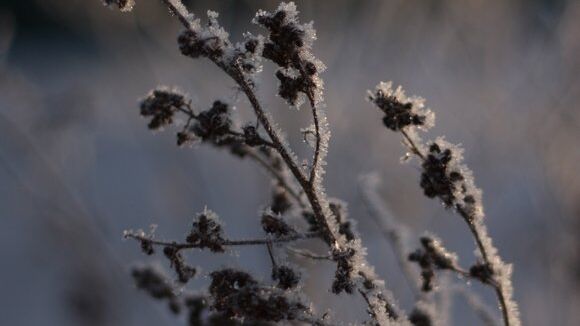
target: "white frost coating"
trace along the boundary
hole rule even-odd
[[[461,200],[465,194],[472,195],[475,199],[475,204],[470,207],[469,215],[473,217],[471,224],[473,228],[478,235],[482,248],[475,249],[475,254],[485,261],[486,259],[493,272],[493,277],[499,286],[501,292],[505,300],[510,325],[517,326],[521,324],[519,316],[519,311],[516,303],[513,299],[513,288],[511,280],[512,266],[504,262],[499,255],[497,248],[493,245],[492,240],[484,223],[485,216],[482,203],[482,193],[480,189],[476,187],[472,171],[463,163],[463,149],[446,141],[441,137],[434,141],[443,149],[448,148],[452,150],[453,155],[451,160],[448,164],[448,171],[458,171],[464,176],[463,185],[466,189],[464,194],[460,188],[456,189],[454,205],[466,205]],[[485,252],[485,260],[481,251]]]
[[[337,249],[344,250],[348,248],[354,249],[352,278],[357,284],[357,289],[365,289],[363,274],[368,279],[373,281],[375,286],[371,289],[366,289],[366,294],[373,308],[377,321],[381,325],[392,325],[393,321],[388,316],[385,306],[385,298],[390,304],[395,305],[395,301],[392,294],[385,287],[383,281],[379,281],[373,269],[366,260],[366,249],[359,240],[347,241],[346,237],[339,233],[339,225],[330,208],[329,203],[323,184],[323,175],[325,174],[326,158],[329,142],[331,135],[327,118],[324,110],[323,87],[323,81],[318,74],[325,69],[324,64],[313,56],[309,51],[316,36],[313,23],[301,25],[305,32],[304,46],[300,52],[301,59],[315,64],[317,70],[312,79],[316,86],[313,90],[312,109],[318,121],[319,144],[317,160],[312,172],[312,187],[320,205],[328,227],[336,240],[333,246]],[[293,23],[298,24],[296,7],[294,2],[280,4],[278,10],[286,12],[286,23]],[[254,22],[261,16],[270,14],[264,11],[259,11]],[[273,126],[274,132],[280,136],[281,132],[277,126]],[[281,137],[284,147],[289,151],[289,147],[285,139]],[[346,207],[343,207],[344,211],[343,222],[347,219]],[[295,156],[292,152],[292,158],[296,162]],[[290,75],[293,71],[287,71]],[[399,310],[395,306],[393,309]]]
[[[484,223],[485,216],[482,203],[482,191],[475,185],[473,173],[463,162],[463,150],[460,146],[449,143],[442,137],[438,137],[435,142],[439,145],[442,150],[449,148],[452,152],[452,158],[448,165],[448,172],[456,171],[460,172],[463,177],[462,186],[466,188],[464,193],[460,186],[455,191],[454,195],[455,199],[453,205],[460,205],[469,209],[469,214],[472,218],[471,225],[480,240],[482,248],[477,248],[474,253],[483,260],[488,262],[490,267],[493,271],[493,277],[498,285],[504,299],[507,311],[508,321],[510,326],[517,326],[521,325],[517,303],[513,299],[513,286],[511,280],[512,268],[511,264],[506,264],[499,255],[497,248],[493,245],[492,240]],[[475,204],[468,206],[461,200],[467,193],[475,198]],[[485,252],[485,260],[482,251]]]
[[[464,211],[463,215],[469,215],[466,219],[479,242],[476,253],[493,271],[493,277],[498,286],[506,306],[507,323],[512,326],[517,326],[521,325],[517,304],[513,299],[513,288],[511,280],[512,266],[503,262],[494,246],[483,221],[485,217],[483,209],[481,190],[475,184],[472,171],[463,164],[463,150],[458,146],[447,142],[441,137],[435,140],[443,152],[447,148],[452,151],[451,161],[447,165],[448,173],[459,172],[463,178],[459,186],[454,189],[452,206]],[[392,96],[402,103],[413,103],[411,112],[426,116],[426,122],[424,126],[416,127],[406,127],[402,130],[410,140],[404,139],[405,145],[413,151],[413,144],[419,152],[418,156],[428,154],[426,146],[416,130],[420,129],[425,130],[434,125],[434,115],[429,109],[425,109],[425,100],[419,97],[408,97],[400,86],[393,90],[393,82],[380,82],[374,91],[368,91],[368,98],[372,103],[380,96]],[[467,195],[473,196],[472,204],[465,199]]]
[[[323,176],[325,174],[326,158],[328,152],[328,148],[331,135],[327,118],[325,111],[317,106],[313,109],[317,111],[320,139],[319,150],[318,163],[314,171],[314,176],[313,185],[315,191],[322,186]],[[321,194],[324,195],[323,191]]]
[[[482,203],[482,193],[480,189],[476,187],[474,180],[473,173],[463,162],[463,148],[449,143],[441,137],[435,141],[442,148],[447,148],[451,149],[453,154],[452,159],[448,164],[449,171],[458,171],[464,176],[463,185],[466,189],[465,194],[472,195],[475,199],[475,204],[470,207],[470,214],[473,218],[471,224],[477,234],[478,234],[482,247],[475,250],[476,254],[482,258],[482,251],[485,252],[486,258],[493,272],[493,277],[499,286],[499,288],[505,300],[509,325],[512,326],[517,326],[521,325],[517,303],[513,299],[513,286],[511,280],[512,268],[511,264],[506,264],[499,255],[497,248],[493,245],[492,240],[484,223],[485,216]],[[459,205],[466,205],[460,200],[464,196],[458,186],[454,195],[456,199],[454,204]]]
[[[182,2],[181,0],[164,0],[166,1],[173,7],[176,12],[177,15],[184,18],[184,19],[188,21],[189,25],[189,28],[193,31],[198,31],[202,28],[201,27],[199,19],[195,19],[193,14],[190,13]]]
[[[123,233],[123,238],[127,238],[131,236],[134,236],[142,238],[150,239],[154,239],[155,235],[155,231],[157,230],[158,226],[157,224],[151,224],[149,227],[149,232],[147,233],[142,229],[138,229],[137,231],[131,230],[133,229],[124,230]]]
[[[366,259],[367,254],[366,249],[357,238],[350,246],[356,250],[356,255],[352,258],[354,263],[352,275],[359,289],[364,289],[365,278],[361,277],[360,274],[365,275],[367,279],[373,280],[374,288],[366,290],[366,294],[372,306],[375,307],[376,319],[379,325],[411,325],[408,321],[403,318],[399,321],[395,321],[390,318],[385,306],[385,301],[391,304],[393,309],[402,317],[406,314],[398,308],[397,302],[392,293],[386,289],[384,281],[380,280],[376,274],[373,266],[368,263]]]
[[[480,236],[483,247],[487,254],[488,261],[494,273],[493,277],[497,283],[504,297],[510,326],[520,326],[521,324],[519,310],[517,303],[513,299],[513,287],[511,279],[512,273],[512,265],[504,262],[499,255],[497,249],[493,246],[491,237],[488,234],[487,228],[483,222],[483,214],[480,219],[476,219],[473,223],[474,228]],[[476,250],[477,255],[481,256],[480,252]]]
[[[445,248],[440,238],[429,232],[425,232],[424,237],[428,237],[432,240],[431,245],[433,249],[437,255],[445,258],[448,259],[452,266],[458,266],[458,257],[456,253],[452,252]]]
[[[313,124],[306,128],[301,128],[300,131],[303,136],[303,141],[309,146],[314,149],[316,145],[315,128]]]
[[[363,245],[353,222],[351,229],[355,235],[355,240],[349,241],[339,233],[339,225],[337,221],[329,207],[329,201],[324,194],[324,215],[330,217],[328,224],[332,231],[337,237],[337,246],[344,249],[349,248],[354,249],[354,255],[351,259],[353,265],[353,269],[350,275],[358,289],[363,289],[371,304],[375,309],[376,318],[379,325],[408,325],[408,321],[403,318],[398,322],[390,319],[384,303],[388,302],[399,315],[403,316],[404,312],[399,309],[393,294],[386,288],[384,281],[379,278],[375,272],[374,267],[367,262],[367,249]],[[331,199],[332,202],[339,205],[342,222],[349,220],[346,203],[336,199]],[[366,289],[365,280],[372,280],[374,287],[370,289]]]
[[[447,169],[449,173],[454,172],[459,172],[464,178],[461,183],[465,188],[464,192],[461,186],[456,188],[453,194],[455,198],[454,204],[465,205],[462,199],[467,194],[472,195],[475,200],[475,206],[474,204],[472,214],[475,219],[479,220],[484,218],[484,214],[482,202],[482,193],[480,189],[476,187],[474,180],[473,173],[463,162],[464,158],[463,157],[464,149],[459,145],[457,145],[447,142],[444,137],[438,137],[434,143],[438,144],[441,150],[450,149],[452,153],[452,158],[447,164]]]
[[[209,10],[207,11],[208,21],[208,26],[207,31],[210,37],[215,37],[221,40],[226,44],[229,44],[229,33],[222,27],[220,25],[218,21],[219,13]]]
[[[369,101],[374,101],[378,92],[386,96],[395,98],[402,103],[412,103],[411,113],[423,116],[425,116],[425,123],[422,125],[417,127],[407,128],[405,130],[413,129],[417,128],[421,130],[426,131],[435,125],[435,116],[434,112],[425,106],[425,99],[418,96],[407,96],[401,85],[394,89],[392,80],[387,82],[381,82],[376,86],[375,91],[367,91]]]
[[[293,162],[300,162],[298,157],[292,150],[287,139],[287,137],[283,130],[279,126],[274,120],[270,113],[265,111],[264,114],[267,120],[269,121],[273,132],[279,140],[282,146],[283,146]],[[304,174],[306,171],[303,166],[299,165],[298,167]]]
[[[135,5],[135,1],[133,0],[127,0],[126,4],[121,8],[119,9],[123,12],[130,12],[133,8]]]

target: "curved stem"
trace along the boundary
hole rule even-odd
[[[485,264],[493,268],[493,263],[489,258],[489,254],[483,243],[481,234],[473,222],[474,218],[467,212],[460,207],[455,207],[456,210],[466,223],[476,243],[479,252]],[[504,324],[506,326],[510,325],[506,296],[501,285],[497,281],[492,283],[488,283],[495,291],[500,305],[500,309],[502,313]],[[426,161],[426,156],[419,149],[415,143],[403,129],[401,132],[405,138],[411,151],[419,157],[422,161]],[[465,274],[469,275],[467,271],[462,271],[461,274],[465,275]]]
[[[308,98],[310,103],[313,120],[315,128],[315,139],[316,137],[315,151],[309,179],[309,184],[313,185],[315,180],[319,162],[320,156],[321,139],[319,121],[317,109],[314,99],[313,95],[309,91]]]
[[[310,203],[317,221],[323,227],[323,235],[328,244],[332,246],[336,246],[337,238],[330,228],[318,196],[310,183],[290,154],[278,135],[260,104],[253,90],[239,70],[233,72],[218,63],[218,65],[235,80],[246,95],[252,106],[257,117],[274,144],[276,149],[304,191]]]

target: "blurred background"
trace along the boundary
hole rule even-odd
[[[122,230],[158,224],[158,237],[182,239],[195,213],[207,206],[220,215],[231,238],[261,236],[258,213],[270,200],[268,176],[251,162],[237,160],[228,153],[201,146],[177,149],[173,132],[151,134],[138,114],[138,99],[156,85],[177,85],[191,96],[195,107],[206,110],[215,98],[234,102],[239,121],[251,120],[248,103],[237,93],[231,81],[205,60],[191,60],[178,54],[176,37],[181,28],[158,1],[138,0],[133,13],[125,14],[103,7],[98,0],[0,0],[0,256],[0,325],[183,325],[186,319],[176,320],[166,307],[134,288],[129,271],[136,262],[154,262],[169,270],[163,257],[143,257],[136,243],[122,240]],[[302,21],[314,20],[319,35],[313,52],[329,66],[325,77],[327,110],[332,133],[326,183],[329,195],[345,200],[368,249],[371,262],[408,311],[413,301],[389,246],[367,214],[357,182],[359,175],[374,171],[382,177],[381,197],[401,222],[420,235],[427,229],[441,236],[448,247],[459,254],[464,267],[473,262],[474,245],[462,220],[421,194],[416,166],[399,164],[404,153],[399,136],[383,128],[379,111],[365,101],[365,92],[384,79],[403,85],[408,93],[422,95],[437,115],[437,124],[428,137],[443,135],[450,141],[464,145],[466,161],[483,191],[489,229],[505,261],[513,263],[515,293],[525,325],[578,325],[580,315],[580,123],[580,2],[572,0],[456,1],[342,1],[297,1]],[[329,295],[333,265],[297,260],[307,273],[306,291],[320,312],[333,306],[335,318],[351,323],[360,319],[363,308],[360,298]],[[258,8],[273,10],[278,2],[261,0],[217,1],[185,1],[191,10],[202,18],[208,8],[221,13],[220,21],[237,41],[245,30],[261,32],[249,22]],[[298,154],[309,158],[309,147],[303,143],[298,129],[310,125],[308,110],[288,109],[275,94],[277,83],[268,64],[260,78],[260,97],[287,133]],[[193,251],[187,258],[191,264],[202,266],[204,276],[215,267],[238,266],[269,279],[269,262],[264,248],[242,248],[219,257]],[[480,322],[462,300],[454,297],[451,322],[456,325],[476,325]],[[495,307],[492,291],[474,284],[469,286]],[[208,279],[202,276],[191,284],[191,289],[204,287]]]

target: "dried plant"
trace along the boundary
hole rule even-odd
[[[418,300],[410,315],[400,309],[393,296],[366,259],[366,250],[343,201],[327,197],[323,184],[330,131],[323,107],[323,82],[320,76],[326,66],[311,53],[316,34],[312,23],[300,23],[295,3],[283,3],[273,12],[259,11],[252,22],[266,29],[266,36],[245,33],[243,42],[233,43],[218,21],[218,14],[209,10],[206,24],[188,12],[180,0],[161,0],[185,28],[178,38],[180,52],[187,57],[209,59],[233,80],[241,93],[245,94],[257,119],[254,123],[235,124],[229,104],[217,99],[206,111],[194,108],[188,98],[176,89],[160,87],[150,92],[141,102],[140,114],[149,119],[148,127],[155,131],[172,125],[178,116],[186,120],[177,133],[177,144],[182,146],[196,141],[228,150],[237,157],[254,161],[270,173],[274,182],[270,207],[262,212],[260,223],[265,234],[263,238],[238,240],[229,238],[217,215],[207,209],[196,216],[186,238],[180,241],[164,241],[156,239],[153,232],[126,231],[125,237],[137,240],[146,255],[153,255],[159,247],[177,276],[177,282],[184,284],[197,275],[197,268],[188,264],[182,253],[191,248],[208,250],[217,254],[238,246],[262,246],[269,252],[272,283],[264,283],[242,270],[227,268],[209,272],[211,283],[204,295],[177,294],[161,271],[150,267],[135,267],[133,274],[136,284],[155,298],[167,301],[173,312],[188,311],[190,325],[235,323],[264,324],[292,321],[314,324],[334,324],[327,314],[317,315],[301,291],[301,272],[278,257],[274,251],[283,249],[310,259],[332,261],[336,266],[331,288],[333,293],[359,294],[366,304],[369,319],[363,323],[375,325],[407,324],[422,325],[436,324],[438,311],[430,294],[434,289],[434,280],[438,271],[446,270],[491,286],[497,294],[505,325],[519,325],[517,306],[512,299],[511,268],[500,259],[484,225],[480,190],[475,187],[471,171],[462,164],[461,150],[440,138],[425,145],[417,133],[433,125],[434,115],[424,107],[424,101],[416,97],[406,97],[401,88],[393,89],[391,83],[381,83],[368,97],[385,115],[383,121],[387,128],[402,134],[410,153],[419,159],[422,171],[420,184],[427,197],[440,199],[447,208],[455,210],[468,225],[478,247],[478,261],[468,270],[460,266],[456,255],[446,250],[439,239],[430,235],[421,238],[422,249],[409,253],[401,240],[409,235],[392,220],[383,225],[401,257],[400,262],[412,284],[417,285]],[[265,58],[278,66],[275,75],[279,82],[278,95],[292,107],[309,105],[313,125],[301,131],[306,138],[312,138],[313,156],[308,164],[303,164],[293,152],[283,134],[256,95],[257,82],[254,77],[262,71],[261,64]],[[323,254],[312,253],[296,246],[307,240],[325,242],[328,251]],[[129,11],[134,5],[132,0],[104,0],[106,5]],[[412,271],[409,262],[416,262],[422,271],[419,280]],[[304,223],[290,223],[292,216],[299,216]],[[295,244],[282,249],[279,244]]]

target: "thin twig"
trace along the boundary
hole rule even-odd
[[[412,152],[419,157],[424,161],[425,159],[425,157],[423,153],[422,153],[414,142],[405,130],[401,130],[401,132],[404,137],[408,143],[408,145]]]
[[[310,103],[313,120],[315,128],[315,139],[316,137],[315,150],[313,160],[310,173],[309,182],[312,186],[314,183],[319,163],[321,146],[321,139],[319,121],[317,109],[312,92],[308,92],[308,98]]]
[[[295,234],[287,236],[275,238],[256,239],[236,240],[225,240],[217,244],[224,246],[238,246],[261,245],[266,245],[274,243],[280,243],[291,242],[299,240],[308,239],[320,238],[320,233],[316,232],[309,232],[311,233],[299,234]],[[170,247],[177,249],[184,249],[199,248],[200,244],[185,243],[181,243],[151,239],[150,236],[131,233],[127,233],[124,238],[131,238],[140,241],[146,241],[151,244],[154,245]]]
[[[299,249],[291,247],[287,247],[287,250],[297,255],[315,260],[327,260],[332,261],[332,259],[331,255],[319,255],[303,249]]]
[[[337,237],[328,225],[327,217],[324,215],[322,206],[317,194],[308,180],[290,154],[282,142],[278,134],[274,129],[271,123],[258,100],[252,88],[248,83],[239,69],[235,75],[227,69],[225,69],[238,83],[242,90],[248,98],[253,108],[255,113],[274,144],[276,149],[283,159],[296,179],[303,189],[310,203],[318,223],[322,226],[324,235],[329,245],[337,245]]]
[[[270,260],[271,260],[272,266],[275,270],[277,268],[277,264],[273,254],[272,244],[271,242],[267,242],[266,245]]]

